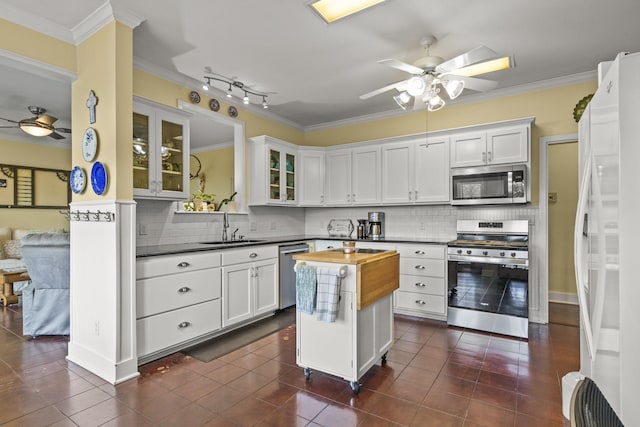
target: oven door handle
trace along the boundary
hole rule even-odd
[[[450,261],[467,262],[472,262],[490,264],[494,264],[515,265],[529,268],[528,267],[528,259],[510,258],[511,259],[498,258],[479,256],[474,256],[449,254],[447,258],[449,262]]]

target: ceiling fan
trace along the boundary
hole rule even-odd
[[[501,57],[494,51],[484,46],[478,47],[446,61],[442,57],[430,56],[429,50],[436,40],[432,35],[421,38],[420,44],[426,51],[426,56],[418,60],[412,65],[393,59],[379,60],[379,64],[404,71],[412,75],[409,79],[394,83],[383,87],[360,96],[360,99],[364,100],[394,89],[398,90],[400,94],[393,97],[396,102],[401,108],[406,109],[411,99],[415,97],[414,108],[422,108],[426,105],[428,111],[436,111],[443,107],[446,102],[439,94],[442,88],[446,92],[449,99],[454,99],[460,95],[465,88],[481,92],[493,89],[497,86],[497,82],[472,77],[478,75],[514,67],[514,61],[512,56],[505,56]]]
[[[28,109],[35,117],[28,118],[18,121],[5,118],[0,118],[0,119],[15,124],[10,126],[0,126],[0,128],[18,128],[30,135],[38,137],[48,136],[54,139],[63,139],[66,137],[60,134],[61,133],[71,134],[71,129],[65,128],[56,128],[52,125],[58,119],[46,114],[46,109],[38,106],[29,106]]]

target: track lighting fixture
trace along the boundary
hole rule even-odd
[[[210,87],[209,87],[208,83],[204,83],[202,86],[202,87],[204,91],[208,91]]]
[[[245,94],[242,98],[243,104],[247,105],[251,103],[249,95],[253,95],[262,98],[262,107],[267,110],[268,106],[267,99],[268,95],[267,94],[256,91],[250,89],[246,86],[242,82],[224,78],[220,77],[204,76],[205,83],[203,85],[203,90],[205,87],[210,88],[212,81],[218,81],[228,85],[228,89],[226,91],[226,97],[233,98],[234,96],[233,92],[235,88],[243,92]]]

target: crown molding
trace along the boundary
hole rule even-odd
[[[135,68],[153,75],[160,78],[196,91],[203,94],[202,87],[203,81],[197,80],[176,71],[172,71],[158,66],[138,57],[134,57],[133,64]],[[300,131],[304,131],[304,127],[297,123],[277,115],[263,108],[252,104],[246,105],[240,99],[235,97],[230,99],[226,97],[226,92],[212,87],[206,92],[208,96],[213,97],[216,95],[227,103],[235,106],[239,109],[249,111],[255,114],[289,127]]]
[[[71,83],[77,79],[77,73],[64,68],[58,67],[54,65],[39,61],[29,57],[23,56],[7,50],[0,49],[0,64],[52,80],[64,83]]]
[[[525,84],[498,89],[483,93],[477,93],[463,96],[449,102],[448,106],[479,102],[500,98],[544,90],[568,85],[575,84],[597,79],[597,70],[586,72],[534,82]],[[309,132],[330,129],[390,118],[411,114],[415,114],[417,110],[407,110],[395,109],[389,111],[360,116],[347,119],[307,126],[302,129],[305,132]]]
[[[85,41],[97,32],[113,21],[116,20],[133,29],[142,23],[145,19],[119,6],[116,10],[112,5],[110,0],[107,0],[93,12],[71,29],[75,44],[78,45]]]
[[[19,25],[23,26],[32,30],[60,40],[74,45],[74,39],[71,31],[67,28],[35,14],[26,12],[11,5],[7,4],[2,4],[2,19],[6,20]]]

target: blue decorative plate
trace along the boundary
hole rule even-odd
[[[73,193],[78,194],[82,193],[84,191],[86,184],[86,174],[84,170],[78,166],[76,166],[71,170],[70,177],[70,187]]]
[[[107,172],[105,166],[100,162],[95,162],[92,167],[91,174],[91,183],[94,193],[98,195],[102,195],[105,191],[107,187],[107,180],[108,182]]]

